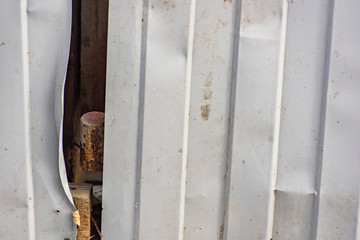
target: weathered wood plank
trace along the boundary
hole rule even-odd
[[[74,181],[75,164],[79,149],[75,144],[79,144],[79,137],[75,137],[79,135],[79,124],[73,124],[79,122],[79,112],[77,106],[78,106],[80,87],[80,24],[81,20],[80,15],[80,2],[76,0],[72,1],[72,26],[71,39],[70,52],[67,72],[64,96],[64,110],[63,133],[63,146],[64,156],[66,160],[67,173],[70,181]]]
[[[69,180],[72,182],[84,182],[88,180],[92,182],[101,182],[102,178],[102,174],[89,174],[83,171],[80,166],[80,116],[87,112],[95,110],[104,112],[105,98],[106,58],[107,44],[108,0],[95,0],[79,1],[73,0],[72,33],[71,47],[66,86],[65,87],[65,105],[64,128],[64,153],[66,160]]]
[[[107,39],[108,6],[108,0],[87,0],[85,1],[81,1],[81,51],[80,66],[81,80],[80,103],[80,115],[90,111],[104,111],[105,93],[106,65]]]
[[[92,185],[90,184],[80,184],[70,183],[70,187],[73,198],[76,206],[79,211],[80,215],[80,225],[78,228],[76,240],[89,240],[91,235],[91,212],[92,208],[91,203],[91,197]]]

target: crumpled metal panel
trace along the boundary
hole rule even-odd
[[[359,151],[356,145],[359,141],[359,68],[358,64],[360,31],[351,24],[360,20],[356,11],[360,7],[357,1],[312,1],[308,0],[290,1],[265,0],[201,1],[128,1],[110,0],[105,133],[103,211],[103,239],[188,239],[358,239],[359,173]]]
[[[0,239],[74,239],[76,231],[72,218],[73,206],[66,195],[60,178],[59,169],[64,175],[64,163],[59,160],[59,132],[62,115],[62,92],[69,52],[71,21],[71,1],[52,1],[24,0],[22,1],[2,1],[0,11],[0,74],[1,78],[0,99],[1,110],[0,127],[1,131],[0,142],[0,157],[1,161],[0,174],[1,185],[0,214],[1,223],[0,234]]]

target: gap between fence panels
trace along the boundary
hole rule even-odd
[[[78,1],[72,0],[72,25],[70,51],[64,94],[63,146],[66,167],[69,184],[78,213],[77,221],[78,227],[77,240],[90,239],[95,240],[101,238],[102,192],[102,177],[103,155],[105,98],[106,72],[107,36],[108,20],[108,0],[84,0]]]

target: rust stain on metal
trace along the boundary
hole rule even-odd
[[[207,120],[209,119],[210,111],[211,111],[210,106],[210,104],[206,104],[206,105],[201,106],[201,115],[202,119],[206,121]]]
[[[210,113],[211,109],[210,107],[211,105],[212,91],[211,87],[213,78],[212,76],[212,72],[209,72],[207,76],[206,77],[204,84],[204,87],[202,87],[203,97],[203,104],[200,108],[201,112],[201,116],[203,120],[207,121],[209,118]]]
[[[209,72],[209,73],[206,78],[204,85],[203,92],[203,96],[204,100],[210,100],[212,97],[212,92],[211,88],[212,80],[212,72]]]
[[[165,6],[169,8],[175,8],[176,6],[175,2],[169,0],[165,0],[164,3]]]
[[[207,88],[203,90],[203,95],[205,96],[203,96],[205,100],[207,100],[211,99],[212,95],[212,93],[211,89]]]
[[[80,137],[81,141],[80,160],[81,166],[85,171],[92,172],[101,172],[103,168],[103,154],[104,132],[104,113],[100,112],[88,112],[81,117],[81,135]]]
[[[224,236],[224,221],[220,227],[220,235],[219,240],[223,240]]]

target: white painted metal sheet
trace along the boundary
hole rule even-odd
[[[0,107],[1,111],[0,124],[0,178],[1,182],[0,191],[0,239],[74,239],[76,231],[72,218],[73,205],[66,196],[60,178],[59,169],[64,173],[64,163],[60,162],[59,168],[59,132],[62,110],[62,91],[68,58],[70,41],[71,1],[51,1],[23,0],[21,1],[1,1],[0,14],[0,77],[1,81],[0,94]]]
[[[187,1],[130,1],[110,0],[106,105],[103,208],[103,235],[105,239],[273,239],[359,239],[358,224],[360,169],[359,163],[360,153],[356,145],[359,141],[359,80],[360,76],[359,53],[360,30],[353,25],[360,20],[358,1],[263,0]]]
[[[327,70],[328,70],[326,100],[326,114],[324,128],[323,153],[321,173],[320,198],[319,209],[317,238],[322,239],[354,239],[357,233],[357,239],[360,239],[358,224],[359,218],[358,214],[360,181],[360,163],[359,159],[360,153],[360,149],[357,145],[360,140],[360,97],[359,93],[360,89],[360,64],[359,60],[360,48],[358,41],[360,38],[360,29],[351,27],[353,23],[359,21],[360,17],[357,11],[360,7],[360,1],[333,1],[330,26],[331,30],[329,34],[331,38],[328,51],[329,56]]]

